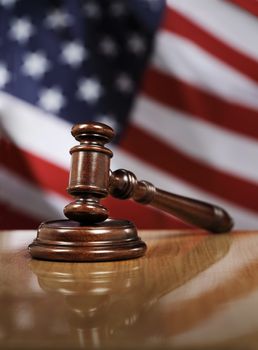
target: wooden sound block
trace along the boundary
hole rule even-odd
[[[118,220],[110,218],[103,222],[91,224],[89,227],[78,222],[69,220],[47,221],[41,224],[38,230],[37,238],[30,244],[29,249],[32,257],[45,260],[62,261],[70,261],[74,262],[81,261],[106,261],[127,259],[140,257],[146,252],[146,245],[138,236],[136,227],[132,222],[125,220]]]

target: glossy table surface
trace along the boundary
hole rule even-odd
[[[149,244],[146,256],[139,259],[116,262],[98,263],[61,263],[32,260],[27,251],[27,246],[35,237],[35,231],[0,231],[0,349],[73,349],[94,348],[121,349],[125,348],[176,349],[258,349],[258,232],[237,232],[221,235],[210,235],[200,231],[175,231],[141,231],[140,236]]]

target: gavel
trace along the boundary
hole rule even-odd
[[[114,154],[105,145],[114,138],[114,130],[105,124],[94,122],[95,123],[76,124],[72,129],[72,134],[80,144],[73,147],[70,151],[72,157],[69,184],[67,191],[74,197],[74,201],[68,204],[64,209],[64,214],[69,220],[48,221],[40,225],[37,237],[29,247],[30,252],[33,257],[50,260],[79,261],[97,261],[123,259],[138,257],[143,255],[146,249],[146,245],[138,236],[136,226],[131,221],[113,219],[109,218],[108,209],[99,202],[109,195],[121,199],[132,199],[139,203],[152,206],[162,210],[190,224],[214,233],[220,233],[230,231],[233,226],[233,221],[227,212],[220,207],[194,199],[167,192],[157,188],[149,182],[144,180],[138,181],[135,175],[130,171],[123,169],[119,169],[115,171],[110,171],[110,160]]]

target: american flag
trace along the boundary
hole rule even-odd
[[[166,4],[160,0],[140,0],[88,1],[62,0],[58,1],[0,0],[0,220],[0,228],[23,228],[36,227],[41,220],[61,218],[63,208],[71,199],[66,193],[70,163],[69,148],[75,144],[70,132],[72,124],[92,120],[104,122],[116,130],[117,135],[113,149],[112,169],[125,168],[134,172],[139,179],[145,179],[165,190],[215,203],[227,209],[235,219],[237,228],[258,228],[258,194],[258,20],[258,3],[254,0],[168,0]],[[183,224],[165,214],[129,201],[123,202],[109,198],[106,203],[112,216],[132,219],[140,228],[179,228]]]

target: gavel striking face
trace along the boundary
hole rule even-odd
[[[112,140],[114,133],[112,129],[106,125],[99,123],[76,124],[72,129],[72,135],[81,143],[71,149],[72,160],[68,192],[76,199],[64,208],[64,214],[69,220],[42,223],[38,231],[38,237],[30,246],[30,251],[33,257],[53,260],[86,261],[112,260],[137,257],[144,254],[146,247],[144,243],[138,238],[136,228],[131,222],[120,220],[108,219],[108,211],[99,201],[109,195],[121,199],[132,199],[140,203],[153,206],[196,226],[215,233],[227,232],[233,227],[233,221],[225,210],[212,204],[166,192],[157,188],[147,181],[138,181],[133,173],[124,169],[120,169],[113,172],[110,169],[110,160],[114,153],[104,145]],[[49,246],[49,239],[52,244],[57,246],[51,250]],[[81,235],[81,238],[77,238],[76,233]],[[100,236],[104,231],[106,236]],[[70,236],[71,232],[75,234]]]

